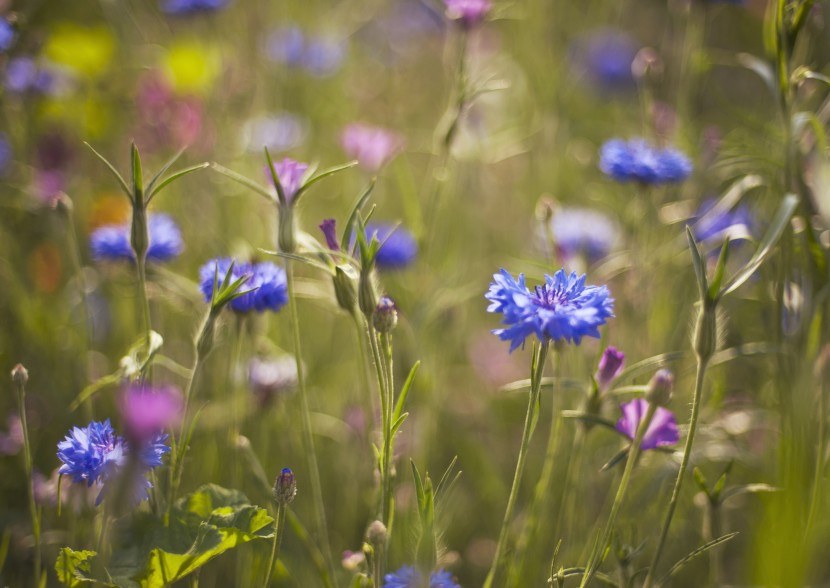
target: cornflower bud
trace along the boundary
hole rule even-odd
[[[283,468],[277,477],[274,485],[273,494],[274,500],[280,505],[286,505],[292,502],[296,496],[297,488],[294,473],[290,468]]]
[[[647,388],[645,398],[650,403],[659,406],[667,406],[673,396],[674,378],[672,372],[666,369],[661,369],[656,372],[649,382]]]
[[[382,296],[379,301],[372,317],[373,325],[378,332],[383,333],[388,333],[392,331],[397,324],[398,316],[397,309],[393,300],[387,296]]]

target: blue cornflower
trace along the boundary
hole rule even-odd
[[[165,13],[171,15],[180,16],[201,13],[214,12],[223,9],[229,4],[229,0],[165,0],[161,6],[161,10]]]
[[[585,75],[593,85],[603,90],[622,90],[634,87],[635,81],[631,67],[639,47],[631,38],[623,32],[611,29],[598,29],[582,37],[573,44],[569,52],[571,61],[574,68]]]
[[[369,241],[373,236],[383,244],[377,253],[376,264],[380,269],[396,269],[408,266],[415,260],[418,250],[418,245],[413,235],[401,227],[389,224],[371,223],[366,226],[366,237]]]
[[[646,184],[654,184],[676,182],[682,181],[690,175],[693,168],[689,159],[682,153],[672,148],[658,149],[643,139],[633,139],[628,141],[613,139],[603,145],[600,152],[600,169],[606,174],[619,181],[629,181],[633,180]]]
[[[163,214],[155,214],[148,217],[148,224],[149,246],[147,252],[147,259],[151,261],[162,262],[170,260],[178,256],[183,249],[183,242],[181,233],[177,225],[169,215]],[[94,258],[99,261],[117,261],[124,260],[135,261],[135,256],[130,243],[130,225],[107,225],[97,229],[90,235],[90,247]]]
[[[695,237],[699,242],[712,241],[723,241],[727,236],[733,241],[743,239],[751,239],[755,223],[754,219],[748,207],[744,203],[733,209],[718,210],[717,206],[718,202],[714,199],[706,199],[695,213],[692,227]]]
[[[383,588],[422,588],[421,579],[421,573],[413,566],[404,565],[396,571],[385,575],[384,580]],[[443,570],[439,570],[430,574],[430,579],[429,588],[460,588],[460,584],[456,583],[451,574]]]
[[[566,258],[584,255],[591,264],[608,255],[618,238],[618,230],[614,222],[607,216],[599,212],[588,209],[578,208],[561,208],[556,211],[550,222],[552,236],[559,254]]]
[[[605,324],[607,318],[613,317],[613,300],[606,286],[585,286],[586,276],[578,277],[576,273],[566,274],[564,270],[558,270],[553,277],[545,275],[545,284],[537,286],[532,293],[526,286],[524,275],[520,273],[517,280],[503,268],[498,274],[494,274],[494,280],[485,296],[490,302],[487,312],[501,312],[504,316],[502,323],[508,327],[492,331],[501,339],[511,341],[510,352],[524,344],[526,338],[534,333],[541,343],[549,340],[579,343],[584,336],[599,337],[598,327]]]
[[[262,312],[267,310],[278,311],[288,302],[287,279],[283,269],[269,262],[258,263],[234,263],[233,271],[229,279],[233,282],[245,275],[249,276],[247,281],[242,286],[242,291],[251,290],[245,294],[231,301],[229,305],[232,310],[239,313],[245,313],[253,311]],[[208,262],[200,268],[200,288],[206,301],[210,301],[214,283],[214,276],[218,274],[218,283],[220,287],[232,261],[230,258],[218,258]]]
[[[121,474],[128,475],[132,478],[129,482],[134,503],[147,499],[147,489],[153,486],[144,475],[152,469],[162,464],[162,456],[171,450],[166,443],[167,435],[159,433],[137,448],[136,455],[138,467],[127,467],[130,448],[124,437],[116,435],[109,420],[102,422],[93,422],[83,429],[74,427],[63,441],[59,442],[57,456],[64,464],[58,472],[62,475],[71,475],[74,482],[86,482],[89,487],[95,484],[103,487],[96,500],[96,505],[102,501]]]

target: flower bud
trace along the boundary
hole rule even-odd
[[[385,525],[380,520],[375,520],[368,527],[366,536],[369,543],[374,546],[383,545],[386,543],[388,533]]]
[[[376,330],[381,333],[389,333],[397,326],[398,317],[397,309],[393,300],[387,296],[382,296],[379,301],[372,317],[373,325]]]
[[[207,317],[196,342],[196,346],[197,354],[202,358],[206,357],[213,348],[214,340],[216,315],[211,311]]]
[[[11,375],[13,382],[19,386],[25,386],[28,381],[28,372],[25,367],[21,364],[17,364],[12,370]]]
[[[297,488],[294,473],[290,468],[283,468],[276,479],[273,490],[273,496],[278,505],[286,505],[292,502],[296,496]]]
[[[372,263],[372,266],[362,268],[360,274],[358,289],[358,304],[361,311],[366,316],[367,320],[371,321],[378,303],[377,285],[376,284],[377,280]]]
[[[283,253],[294,253],[296,249],[296,244],[294,218],[292,205],[289,201],[288,203],[279,205],[278,222],[278,243],[279,251]]]
[[[714,305],[710,303],[704,303],[697,318],[695,328],[693,343],[695,353],[700,361],[708,361],[714,353],[717,346],[716,313],[716,309]]]
[[[143,202],[133,202],[133,211],[131,227],[131,244],[136,260],[143,262],[146,258],[147,251],[149,247],[149,237],[146,210]]]
[[[357,290],[358,276],[356,271],[352,266],[346,265],[339,265],[335,267],[335,274],[333,281],[336,298],[339,306],[350,314],[354,313],[356,309],[357,299]]]
[[[647,388],[645,398],[650,403],[659,406],[667,406],[673,396],[674,377],[670,370],[662,369],[656,372],[649,382]]]
[[[624,364],[625,354],[612,346],[608,346],[604,351],[599,363],[598,369],[595,377],[600,393],[605,392],[611,383],[621,372]]]

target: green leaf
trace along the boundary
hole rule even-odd
[[[712,281],[707,292],[707,296],[709,300],[713,301],[717,300],[719,293],[725,270],[725,266],[727,261],[730,241],[728,235],[721,247],[721,250],[713,277]]]
[[[415,376],[420,366],[420,361],[418,359],[412,367],[401,389],[401,391],[395,406],[393,414],[393,422],[397,420],[401,415],[410,389],[414,381]]]
[[[159,170],[151,180],[147,186],[147,193],[152,194],[154,190],[154,186],[158,181],[175,163],[181,156],[187,148],[183,147],[169,160],[165,163],[163,167]]]
[[[789,193],[783,200],[758,248],[752,257],[747,263],[728,283],[718,296],[723,297],[735,290],[748,280],[751,276],[763,263],[771,253],[794,213],[798,204],[798,196]]]
[[[59,581],[70,588],[89,586],[95,581],[92,575],[92,562],[97,555],[97,552],[85,550],[81,551],[75,551],[67,547],[63,547],[59,552],[55,566],[55,570]],[[113,584],[100,582],[94,582],[100,585],[113,586]]]
[[[721,502],[725,502],[727,499],[745,494],[764,493],[773,493],[781,491],[782,489],[768,484],[760,483],[754,483],[728,488],[723,493],[723,498]]]
[[[325,178],[356,166],[358,162],[355,160],[344,164],[327,169],[313,176],[300,187],[294,197],[295,201],[299,199],[302,194],[309,188],[316,183]]]
[[[85,402],[95,394],[108,386],[118,384],[124,376],[120,370],[116,372],[102,377],[85,387],[70,404],[68,409],[71,413],[76,410]]]
[[[84,141],[84,143],[107,167],[118,182],[121,188],[130,200],[132,202],[133,198],[133,194],[125,180],[112,164],[102,155],[98,152],[88,143]]]
[[[246,177],[217,163],[213,162],[209,166],[219,173],[250,189],[263,197],[273,204],[277,202],[277,200],[273,194],[261,185]]]
[[[351,240],[356,220],[360,211],[363,207],[374,189],[376,180],[374,177],[362,194],[357,200],[352,208],[344,229],[344,232],[341,241],[341,249],[346,252],[351,244]]]
[[[178,171],[161,181],[161,182],[153,191],[149,192],[147,200],[149,202],[158,193],[164,188],[173,182],[190,173],[207,168],[211,164],[204,162]]]
[[[272,178],[274,184],[276,188],[278,200],[281,206],[287,205],[287,200],[281,183],[269,151],[267,147],[264,147],[264,151],[268,165],[268,169]]]
[[[730,461],[719,478],[716,482],[712,490],[711,496],[716,502],[720,496],[724,489],[728,475],[733,465],[734,461]]]
[[[739,534],[738,532],[733,532],[717,538],[699,547],[677,562],[662,579],[657,582],[657,585],[665,585],[667,581],[691,561],[697,557],[716,547],[729,541]]]
[[[394,420],[391,429],[391,435],[395,435],[399,429],[408,417],[409,413],[404,413]]]
[[[143,197],[143,175],[142,166],[138,149],[134,142],[131,145],[131,166],[134,195]]]
[[[705,266],[696,240],[695,239],[691,227],[687,226],[686,231],[692,258],[693,265],[698,285],[700,300],[705,300],[709,289],[707,281]]]
[[[609,470],[619,463],[624,459],[628,457],[630,451],[630,447],[625,447],[617,453],[607,462],[599,469],[602,472]]]
[[[693,470],[694,479],[700,490],[703,491],[711,500],[711,495],[705,477],[699,467],[695,466]]]

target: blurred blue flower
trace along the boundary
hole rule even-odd
[[[265,54],[273,61],[291,67],[299,67],[302,65],[305,46],[305,38],[304,34],[300,28],[293,25],[289,25],[277,29],[269,34],[265,42]]]
[[[396,571],[385,575],[384,580],[383,588],[422,588],[421,575],[419,571],[413,566],[404,565]],[[451,574],[443,570],[439,570],[430,574],[429,588],[460,588],[460,584],[456,583]]]
[[[628,181],[632,180],[647,184],[654,184],[684,181],[691,173],[692,165],[689,159],[682,153],[672,148],[658,149],[643,139],[633,139],[629,141],[614,139],[606,142],[602,147],[600,153],[600,169],[606,174],[619,181]]]
[[[6,68],[5,83],[5,88],[12,93],[21,93],[32,92],[40,94],[51,94],[58,93],[61,87],[66,85],[67,80],[56,68],[40,65],[33,59],[29,57],[19,57],[10,60]]]
[[[559,208],[550,220],[550,227],[553,239],[559,254],[566,258],[583,255],[590,264],[608,255],[618,238],[618,230],[614,222],[607,216],[594,210],[579,208]]]
[[[274,30],[266,39],[264,45],[265,54],[273,61],[291,68],[302,68],[312,75],[323,77],[333,74],[341,67],[346,55],[346,45],[344,41],[330,37],[306,35],[300,28],[294,25],[289,25]]]
[[[115,434],[109,419],[103,422],[92,422],[85,428],[74,427],[63,441],[59,442],[57,456],[64,463],[59,470],[60,475],[70,475],[75,483],[86,482],[88,487],[97,484],[102,487],[96,501],[98,505],[106,496],[111,486],[115,485],[122,474],[132,476],[129,484],[133,502],[137,503],[147,498],[147,489],[153,487],[145,476],[148,471],[162,464],[162,456],[171,450],[166,443],[167,435],[159,434],[137,448],[135,455],[139,467],[133,468],[126,467],[131,449],[124,438]]]
[[[148,261],[161,262],[168,261],[178,256],[183,251],[183,242],[181,233],[177,225],[169,215],[158,213],[148,216],[148,226],[149,244],[147,255]],[[101,261],[119,261],[123,260],[134,261],[135,256],[130,243],[130,225],[108,225],[96,229],[90,236],[90,246],[94,259]]]
[[[290,150],[300,145],[304,141],[308,131],[308,123],[303,117],[289,113],[281,113],[272,115],[257,117],[248,120],[242,128],[242,140],[247,149],[253,152],[262,153],[263,147],[267,147],[272,153]]]
[[[277,312],[288,302],[287,279],[283,269],[269,262],[258,263],[234,263],[233,270],[229,279],[233,282],[245,275],[249,276],[247,281],[241,287],[242,291],[253,290],[231,301],[229,305],[232,310],[239,313],[272,311]],[[230,258],[218,258],[208,262],[200,268],[200,288],[206,301],[210,302],[213,291],[214,276],[218,274],[218,285],[221,286],[232,261]]]
[[[418,245],[413,235],[401,227],[390,224],[370,223],[366,226],[366,236],[369,241],[374,235],[382,244],[376,258],[376,263],[379,269],[396,269],[403,268],[409,265],[415,260],[418,250]]]
[[[229,4],[229,0],[164,0],[161,5],[162,12],[171,15],[180,16],[201,13],[215,12],[224,8]]]
[[[346,56],[346,47],[343,41],[326,37],[317,37],[308,40],[306,46],[303,58],[303,65],[308,72],[319,77],[325,77],[336,73],[340,68]]]
[[[635,80],[631,69],[632,63],[639,49],[636,43],[625,33],[611,29],[601,29],[592,32],[582,37],[573,44],[569,52],[571,64],[575,69],[584,74],[591,83],[603,90],[624,90],[635,86]]]
[[[747,205],[742,204],[735,208],[724,210],[717,210],[718,201],[714,199],[707,199],[700,206],[694,216],[692,227],[696,240],[700,242],[712,241],[723,242],[728,236],[731,241],[745,239],[752,239],[755,226],[755,221]]]
[[[6,52],[11,46],[15,37],[15,30],[9,21],[4,18],[0,17],[0,52]]]
[[[491,303],[487,308],[488,312],[501,312],[504,316],[502,323],[508,327],[492,331],[501,339],[511,342],[510,351],[522,346],[528,336],[535,334],[539,341],[544,342],[549,340],[579,343],[584,336],[599,337],[598,327],[604,325],[607,318],[613,317],[613,301],[606,286],[585,286],[586,276],[578,277],[575,272],[567,275],[564,270],[558,270],[553,277],[545,275],[545,284],[537,286],[532,293],[526,286],[524,275],[520,273],[516,281],[509,272],[503,269],[493,276],[494,280],[485,296]]]
[[[5,174],[13,160],[13,150],[6,134],[1,132],[0,133],[0,176]]]
[[[672,445],[678,442],[679,434],[676,421],[672,411],[658,406],[642,440],[641,450],[647,450],[662,446]],[[638,398],[630,402],[621,405],[622,416],[615,425],[617,430],[633,440],[638,428],[648,409],[649,402],[643,398]]]

